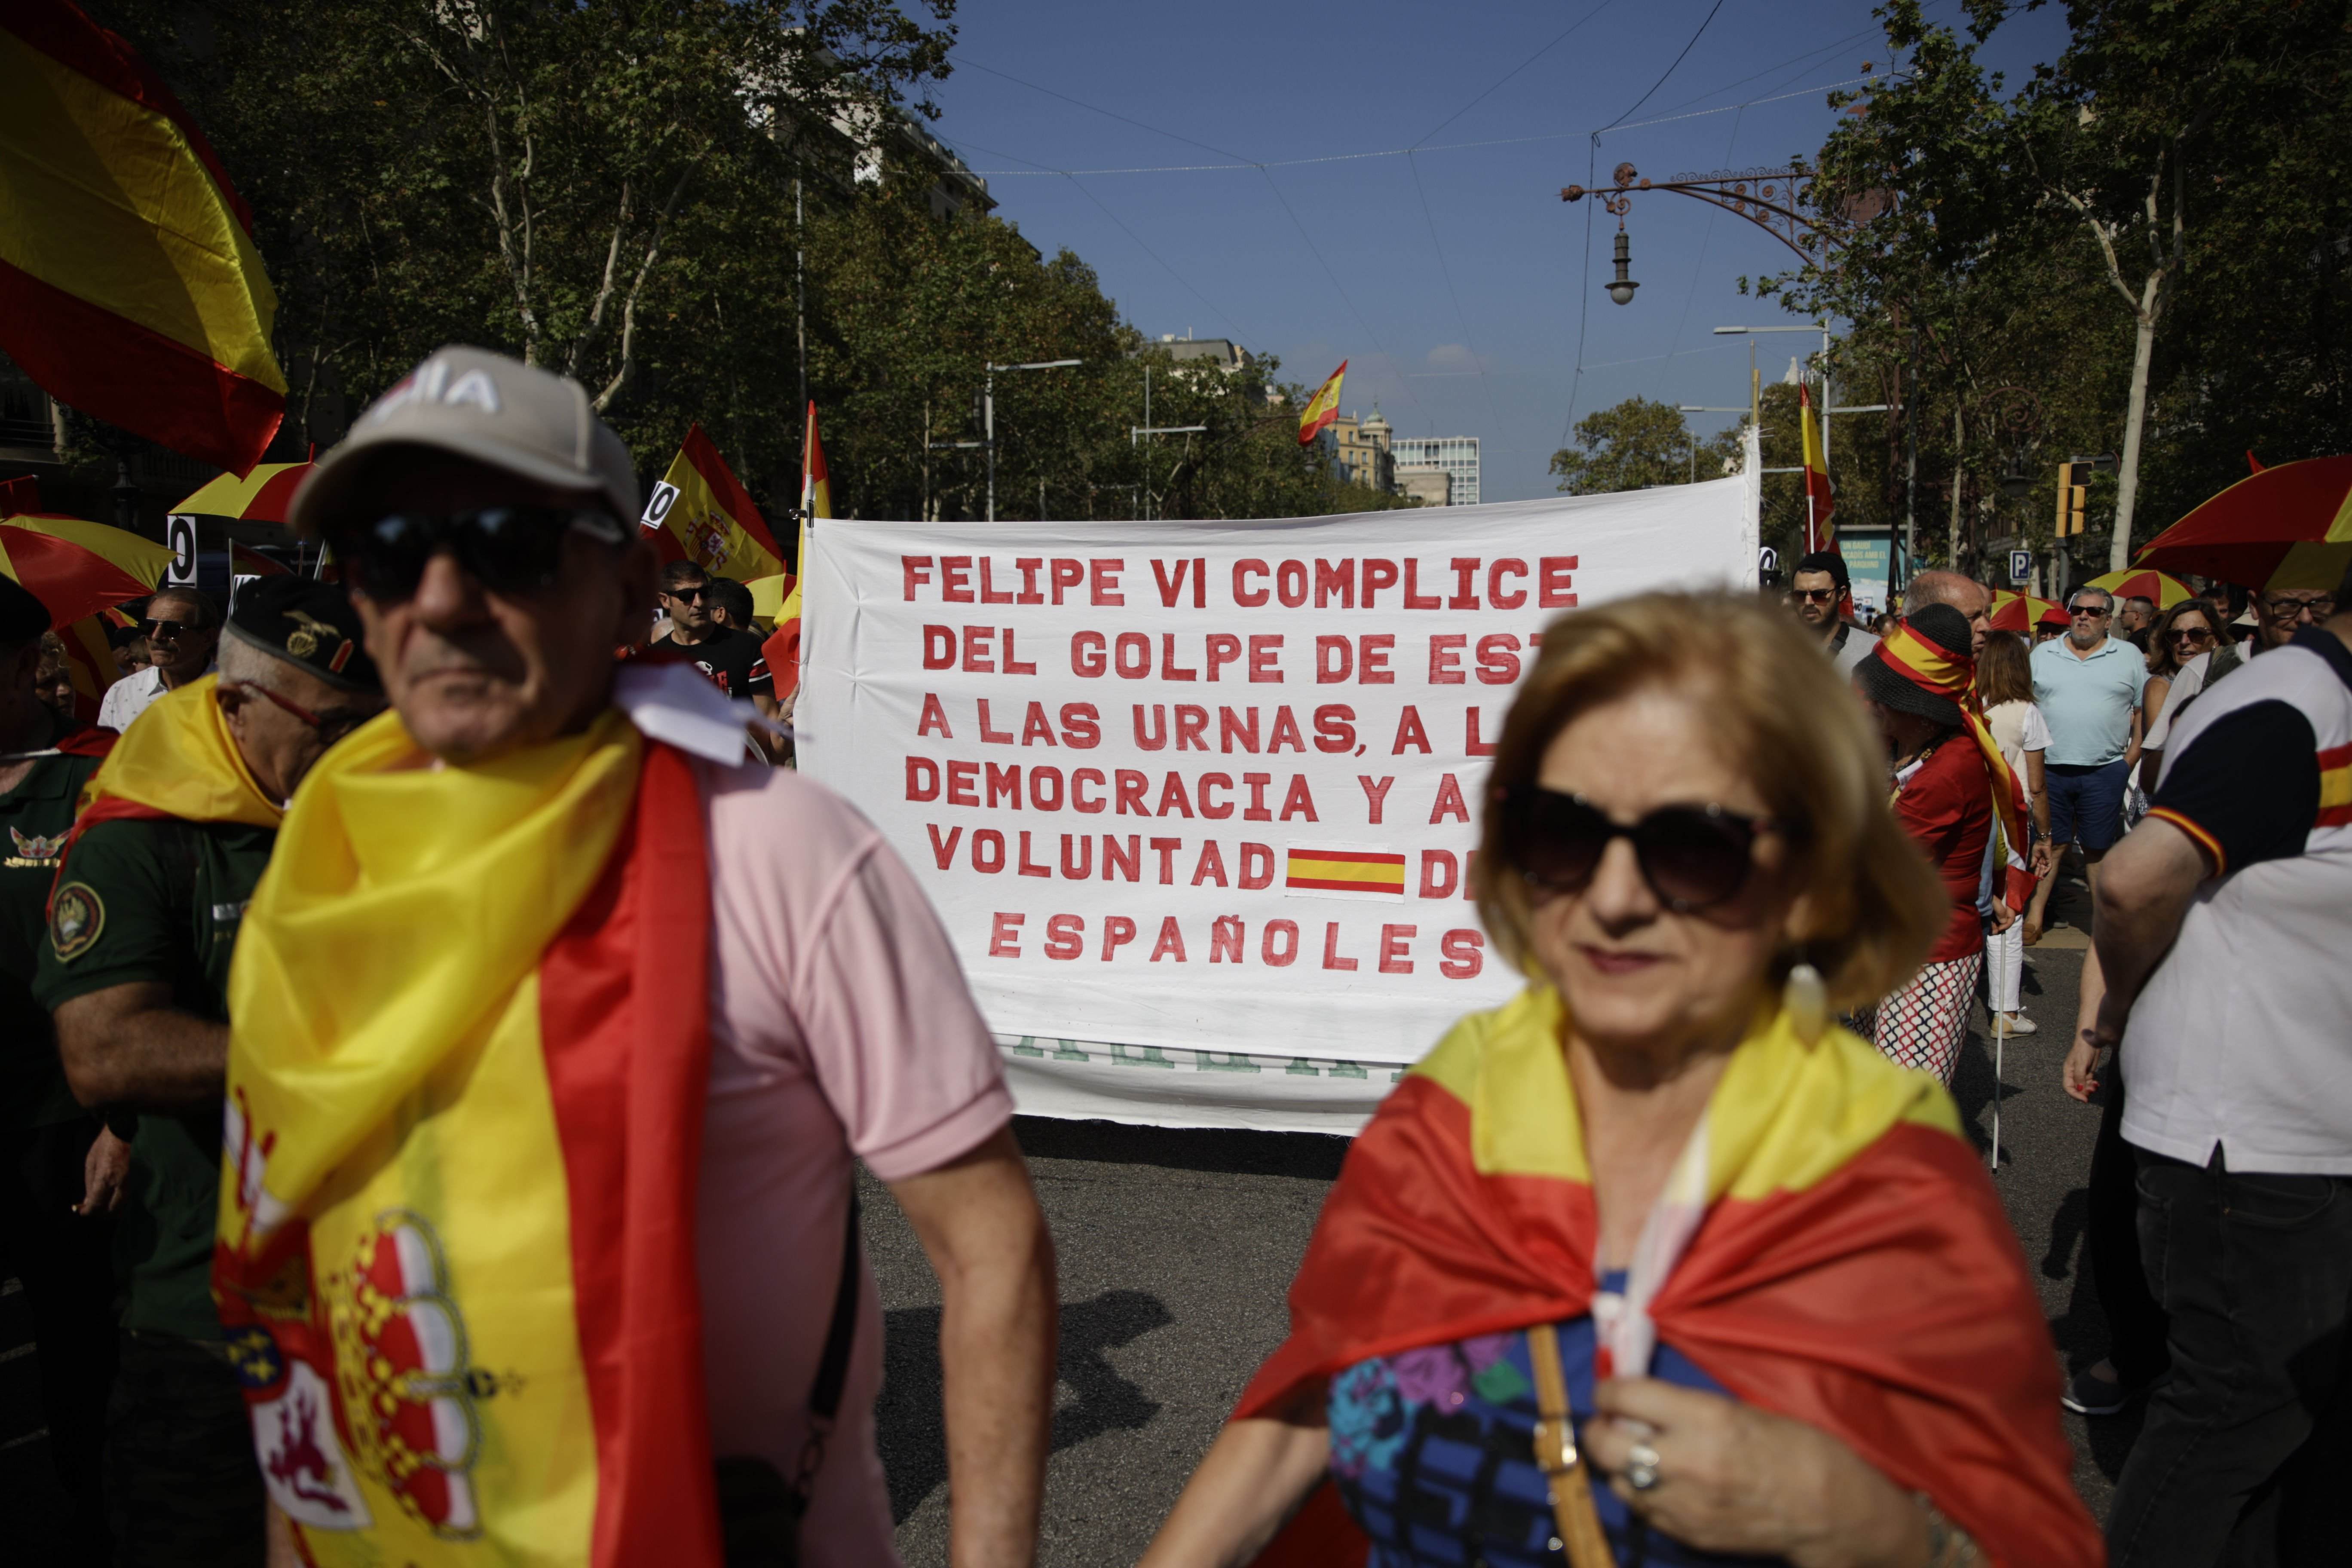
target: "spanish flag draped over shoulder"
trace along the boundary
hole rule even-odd
[[[58,399],[189,456],[244,473],[258,460],[282,419],[286,384],[269,344],[277,301],[251,234],[251,216],[194,119],[129,44],[63,0],[15,0],[0,11],[0,348]]]
[[[811,401],[805,413],[803,480],[801,503],[802,524],[795,560],[796,574],[787,580],[787,591],[776,620],[774,632],[763,644],[762,653],[773,680],[776,699],[781,703],[796,690],[799,676],[803,611],[802,582],[807,570],[809,533],[807,519],[831,519],[829,474],[820,441],[815,404]]]
[[[691,560],[709,573],[747,582],[782,572],[782,556],[760,510],[698,424],[691,426],[665,479],[656,485],[640,522],[654,537],[665,560]]]
[[[1799,387],[1801,457],[1806,491],[1806,552],[1836,551],[1835,531],[1832,520],[1835,506],[1821,429],[1811,403],[1809,384],[1801,378]]]
[[[1649,1309],[1657,1332],[1742,1401],[1832,1432],[1901,1489],[1926,1493],[2000,1565],[2065,1568],[2103,1561],[2098,1531],[2071,1486],[2072,1454],[2058,1426],[2058,1363],[2013,1234],[1946,1091],[1842,1029],[1805,1045],[1784,1016],[1763,1021],[1735,1050],[1706,1110],[1706,1210],[1686,1249]],[[1290,1293],[1291,1332],[1243,1394],[1236,1418],[1279,1409],[1300,1386],[1370,1357],[1581,1316],[1594,1298],[1598,1227],[1579,1115],[1560,1043],[1563,1006],[1551,988],[1535,985],[1499,1009],[1465,1017],[1391,1092],[1349,1152]],[[1312,1500],[1260,1563],[1362,1563],[1362,1539],[1328,1493]]]
[[[66,860],[69,866],[72,847],[86,832],[105,821],[167,819],[275,828],[282,822],[283,807],[264,794],[247,767],[215,697],[218,677],[207,675],[158,697],[108,753],[106,762],[85,784],[79,810],[67,841]],[[70,879],[61,867],[58,885]]]
[[[226,1152],[213,1282],[271,1499],[299,1530],[307,1563],[330,1565],[450,1562],[467,1545],[485,1562],[717,1568],[721,1557],[703,1375],[694,1224],[708,1051],[709,885],[697,789],[688,763],[610,710],[584,732],[479,764],[433,764],[390,712],[340,743],[308,777],[245,918],[231,974]]]
[[[1311,443],[1318,433],[1333,423],[1336,418],[1348,362],[1343,360],[1308,402],[1301,416],[1298,429],[1298,442],[1303,446]]]

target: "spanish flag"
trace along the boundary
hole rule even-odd
[[[1286,850],[1286,891],[1402,898],[1405,887],[1405,856],[1401,852],[1360,851],[1338,848],[1292,846]]]
[[[722,1556],[706,1399],[695,1246],[697,1173],[708,1067],[709,880],[694,776],[686,760],[608,710],[584,731],[478,764],[433,768],[392,712],[338,743],[304,782],[244,921],[231,976],[226,1151],[213,1282],[230,1355],[244,1386],[267,1489],[317,1568],[455,1562],[719,1568]]]
[[[664,479],[656,484],[641,520],[641,527],[653,536],[665,560],[692,560],[709,574],[746,582],[782,572],[782,556],[759,510],[698,423],[691,426]]]
[[[762,653],[774,682],[775,698],[780,703],[796,691],[799,676],[803,611],[801,584],[807,571],[808,519],[831,519],[828,469],[820,442],[816,408],[813,400],[806,408],[803,447],[804,466],[801,504],[802,524],[794,563],[795,574],[785,579],[786,592],[776,619],[776,629],[763,645]]]
[[[107,631],[108,615],[87,616],[57,629],[68,658],[74,696],[75,718],[82,724],[95,724],[106,691],[119,678],[119,668]]]
[[[42,600],[53,616],[53,625],[62,626],[130,599],[145,597],[155,590],[172,559],[169,550],[121,529],[56,514],[30,513],[0,519],[0,573],[14,578]]]
[[[1311,443],[1318,433],[1332,424],[1336,417],[1348,361],[1343,361],[1308,402],[1300,418],[1298,440],[1302,446]]]
[[[1694,1141],[1696,1229],[1647,1309],[1654,1331],[1740,1401],[1832,1433],[1904,1491],[1922,1493],[2006,1568],[2085,1568],[2105,1560],[2098,1530],[2071,1486],[2072,1454],[2059,1426],[2059,1373],[2044,1317],[2000,1201],[1942,1087],[1840,1028],[1805,1043],[1785,1014],[1760,1016],[1727,1063]],[[1585,1316],[1596,1294],[1598,1229],[1591,1171],[1561,1042],[1565,1010],[1556,991],[1536,984],[1497,1010],[1465,1017],[1390,1095],[1349,1152],[1289,1295],[1291,1332],[1241,1395],[1236,1419],[1282,1408],[1300,1389],[1371,1358]],[[1367,1546],[1350,1520],[1321,1492],[1258,1562],[1362,1564]]]
[[[1835,508],[1821,431],[1811,405],[1809,383],[1800,379],[1799,390],[1801,451],[1806,493],[1805,552],[1836,550],[1834,530],[1831,520]]]
[[[124,39],[97,26],[67,0],[16,0],[0,11],[0,348],[58,399],[186,455],[243,473],[258,460],[282,419],[286,383],[269,345],[277,301],[251,234],[251,216],[194,119]]]

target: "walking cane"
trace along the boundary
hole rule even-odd
[[[2003,1051],[2006,1031],[2005,1016],[1994,1009],[1991,1014],[1996,1051],[1995,1082],[1992,1092],[1993,1113],[1990,1168],[1992,1173],[1997,1174],[2000,1145],[2000,1127]]]

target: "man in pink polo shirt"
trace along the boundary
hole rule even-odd
[[[628,454],[572,382],[485,352],[453,347],[436,353],[372,409],[305,484],[293,510],[296,527],[327,540],[344,567],[393,704],[427,765],[480,769],[584,729],[617,705],[644,736],[688,754],[700,812],[709,888],[709,1066],[696,1221],[704,1380],[722,1525],[776,1528],[775,1489],[802,1478],[812,1430],[830,1426],[797,1529],[801,1564],[893,1564],[892,1521],[872,1423],[883,1353],[882,1315],[850,1215],[855,1158],[888,1185],[928,1250],[944,1295],[940,1346],[955,1563],[1014,1568],[1033,1561],[1053,1393],[1055,1298],[1052,1247],[1014,1141],[996,1050],[935,915],[904,866],[851,805],[793,772],[747,764],[743,711],[684,663],[614,662],[613,647],[650,612],[657,560],[636,528],[636,482]],[[772,1486],[741,1486],[744,1460],[765,1462]],[[272,1497],[297,1521],[301,1494]]]

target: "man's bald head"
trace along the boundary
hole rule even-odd
[[[1929,604],[1944,604],[1958,611],[1971,626],[1974,654],[1981,654],[1990,629],[1990,591],[1979,583],[1956,572],[1937,569],[1922,572],[1911,577],[1906,592],[1906,612],[1914,612]]]

